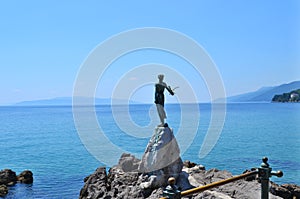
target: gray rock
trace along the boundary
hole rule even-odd
[[[161,198],[164,188],[166,188],[169,177],[174,177],[176,182],[175,186],[179,188],[181,191],[208,184],[225,179],[231,178],[232,174],[227,171],[222,171],[215,169],[205,170],[204,165],[198,165],[189,161],[185,161],[185,168],[180,156],[180,151],[176,140],[170,127],[157,127],[148,144],[141,161],[130,154],[122,154],[117,165],[109,169],[108,174],[105,167],[98,168],[93,174],[85,178],[85,186],[81,189],[79,199],[115,198],[120,199],[126,198],[130,199],[135,198],[142,199],[144,198],[154,199]],[[254,178],[249,178],[245,180],[241,180],[225,185],[188,197],[190,199],[210,198],[211,199],[225,199],[240,198],[255,199],[260,198],[261,186],[259,182]],[[283,187],[290,192],[299,193],[299,187]],[[279,197],[270,194],[270,199],[278,199]]]
[[[141,198],[139,199],[146,198],[159,198],[162,192],[162,189],[155,190],[147,188],[141,188],[140,184],[148,180],[148,176],[143,175],[136,172],[124,172],[119,166],[115,166],[110,169],[108,175],[105,167],[101,167],[96,170],[93,174],[85,178],[85,186],[81,189],[79,199],[87,199],[94,198],[92,199],[105,198]]]
[[[219,187],[208,190],[198,194],[191,197],[192,199],[205,198],[221,199],[236,198],[240,198],[255,199],[260,198],[261,186],[259,182],[255,180],[251,181],[247,181],[242,179]],[[188,174],[188,178],[191,185],[195,187],[201,186],[222,180],[227,179],[232,177],[231,173],[225,170],[221,171],[217,169],[211,169],[207,171],[201,170],[197,167],[191,168],[184,168],[183,170]],[[276,199],[281,198],[270,194],[270,199]]]
[[[91,198],[101,198],[107,190],[106,187],[107,179],[106,168],[104,167],[99,167],[94,173],[84,179],[85,184],[83,188],[81,189],[80,194],[80,198],[86,198],[84,199]]]
[[[147,198],[152,199],[161,197],[165,186],[154,188],[150,186],[153,179],[152,175],[135,172],[124,172],[118,165],[111,168],[107,174],[105,167],[99,168],[91,175],[85,178],[85,184],[80,193],[80,199],[86,199],[91,198],[95,199],[102,198],[129,198],[127,199],[135,198],[142,199]],[[235,182],[205,191],[186,198],[193,199],[207,198],[214,199],[227,199],[240,198],[255,199],[260,198],[261,186],[257,180],[248,181],[244,180],[240,180]],[[182,172],[178,175],[178,179],[175,185],[183,191],[192,188],[205,185],[214,182],[232,177],[231,173],[227,171],[221,171],[217,169],[203,170],[198,164],[192,168],[183,168]],[[270,199],[277,199],[281,198],[270,193]],[[298,187],[293,187],[293,190],[297,190]]]
[[[136,198],[141,199],[143,198],[156,199],[161,197],[165,186],[155,188],[151,186],[152,181],[157,180],[152,175],[136,172],[124,172],[119,165],[109,168],[109,173],[106,172],[106,168],[102,167],[98,168],[93,174],[85,178],[85,184],[80,193],[80,199],[96,198]],[[260,198],[261,184],[256,180],[249,181],[243,180],[238,180],[238,181],[202,192],[186,198],[193,199],[207,198],[216,199],[225,199],[240,198],[255,199]],[[191,168],[183,168],[176,181],[176,186],[180,188],[183,191],[192,188],[205,185],[214,182],[232,177],[231,173],[227,171],[221,171],[217,169],[203,170],[199,164]],[[299,195],[299,186],[295,185],[277,185],[289,193],[292,193],[297,199]],[[282,193],[272,191],[277,184],[271,183],[271,188],[270,199],[288,198],[292,195],[279,195]]]
[[[163,187],[158,185],[162,183],[162,175],[169,173],[173,173],[172,168],[163,168],[159,170],[151,172],[153,174],[155,173],[157,175],[151,175],[148,173],[137,170],[139,166],[141,161],[134,156],[130,154],[122,154],[119,160],[119,164],[109,169],[108,175],[105,167],[101,167],[96,170],[93,174],[85,178],[85,186],[81,189],[79,198],[83,199],[94,198],[159,198],[162,193]],[[182,164],[182,160],[181,162],[176,161],[175,163],[178,168],[178,164]]]
[[[194,188],[196,187],[192,185],[189,179],[189,174],[187,172],[183,171],[179,174],[179,175],[177,179],[176,184],[181,191],[187,190],[189,189]]]
[[[162,169],[167,167],[180,159],[180,150],[176,140],[173,134],[173,131],[168,127],[159,127],[155,128],[154,133],[149,142],[146,148],[144,155],[143,155],[139,169],[142,172],[147,173]],[[180,174],[183,164],[182,162],[181,165],[177,167],[175,172]]]
[[[177,178],[181,172],[183,167],[183,163],[180,157],[180,150],[177,142],[173,134],[173,130],[168,127],[158,127],[154,129],[154,133],[149,142],[147,146],[139,167],[139,172],[150,175],[149,180],[140,186],[145,188],[149,188],[153,189],[161,187],[167,185],[168,177],[173,177]]]
[[[141,161],[141,160],[138,159],[134,156],[130,154],[124,153],[123,153],[119,160],[119,162],[117,166],[120,168],[125,172],[137,172],[138,170],[139,165]]]

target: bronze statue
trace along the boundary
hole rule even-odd
[[[164,81],[163,83],[164,75],[160,74],[161,75],[158,75],[159,82],[155,84],[155,102],[157,109],[158,113],[161,123],[159,126],[165,126],[165,121],[164,121],[166,118],[166,114],[164,108],[164,100],[165,102],[164,95],[164,89],[166,88],[171,95],[174,95],[174,92],[169,85],[168,87],[167,85]]]

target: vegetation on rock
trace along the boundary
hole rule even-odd
[[[300,102],[300,89],[296,90],[294,90],[288,93],[284,93],[280,95],[275,95],[272,100],[272,102]]]

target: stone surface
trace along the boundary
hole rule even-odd
[[[167,181],[169,177],[174,177],[177,179],[183,168],[183,163],[180,157],[180,150],[177,142],[173,134],[172,129],[167,126],[165,127],[159,127],[155,128],[154,133],[149,142],[147,146],[139,167],[139,172],[150,175],[149,180],[145,183],[141,185],[144,187],[152,189],[167,185]]]
[[[198,164],[191,162],[188,160],[187,160],[183,162],[183,166],[187,168],[192,168]]]
[[[156,188],[151,186],[151,182],[154,177],[150,174],[138,172],[125,172],[120,165],[116,165],[107,172],[106,168],[102,167],[98,168],[93,174],[85,178],[85,184],[80,193],[80,199],[86,199],[91,198],[95,199],[100,198],[129,198],[127,199],[136,198],[141,199],[143,198],[156,199],[161,197],[164,189],[167,186],[163,186]],[[232,183],[208,190],[190,197],[190,199],[198,199],[202,198],[215,199],[227,199],[240,198],[255,199],[260,198],[261,184],[256,179],[240,180]],[[232,177],[231,173],[227,171],[221,171],[217,169],[203,170],[203,166],[196,164],[195,166],[190,168],[184,167],[178,175],[176,182],[176,186],[182,191]],[[293,190],[295,194],[299,187],[300,186],[282,185],[286,190]],[[283,197],[276,196],[270,193],[270,199],[278,199]],[[136,162],[139,160],[134,158],[134,156],[132,156],[132,162]],[[126,154],[121,156],[121,160],[125,157],[130,157]]]
[[[8,185],[12,185],[16,183],[17,181],[17,177],[15,172],[10,169],[3,169],[5,170],[1,170],[0,173],[0,186],[1,184]]]
[[[30,184],[33,183],[33,175],[31,171],[27,170],[23,171],[22,173],[17,176],[15,172],[10,169],[5,169],[0,171],[0,197],[1,197],[5,196],[8,192],[8,190],[7,186],[11,186],[16,184],[18,182]]]
[[[179,147],[171,129],[168,127],[159,127],[155,128],[154,133],[151,138],[147,146],[144,154],[142,158],[141,163],[139,167],[139,170],[145,173],[146,173],[158,170],[166,167],[170,165],[179,159],[180,159],[180,152]],[[178,169],[177,173],[180,173],[183,165],[181,162],[181,167],[176,168]]]
[[[183,163],[180,157],[180,152],[179,147],[171,129],[167,126],[165,127],[159,127],[155,128],[154,133],[149,142],[146,148],[142,159],[140,160],[130,154],[122,154],[117,165],[111,168],[108,175],[105,168],[98,168],[95,173],[85,179],[85,184],[80,193],[80,198],[110,198],[108,197],[117,198],[159,198],[162,193],[162,188],[167,186],[168,178],[173,177],[178,178],[178,177],[182,171]]]
[[[5,197],[3,196],[7,195],[8,191],[8,189],[6,185],[0,185],[0,197]]]
[[[33,173],[31,171],[27,170],[26,170],[22,172],[17,176],[17,181],[21,183],[30,184],[34,183],[33,182]]]
[[[137,172],[138,170],[139,165],[141,161],[134,156],[130,154],[124,153],[123,153],[119,160],[118,167],[124,171],[125,172]]]
[[[279,185],[275,183],[271,182],[270,191],[272,193],[275,195],[279,196],[286,199],[292,199],[296,198],[296,199],[300,198],[300,186],[293,184],[287,184]]]
[[[221,171],[217,169],[206,170],[203,165],[198,165],[189,161],[182,162],[180,155],[180,151],[176,140],[171,129],[167,127],[157,127],[147,146],[144,154],[141,160],[130,154],[122,154],[117,165],[110,168],[108,172],[105,167],[100,167],[92,174],[84,179],[85,183],[84,187],[81,189],[79,199],[94,199],[103,198],[108,199],[112,198],[123,199],[142,198],[156,199],[161,197],[165,188],[166,188],[169,176],[175,178],[175,187],[182,191],[205,185],[232,177],[231,173],[227,171]],[[256,177],[254,176],[215,188],[203,192],[186,198],[193,199],[207,198],[208,199],[227,199],[240,198],[255,199],[260,198],[261,186]],[[277,191],[273,191],[269,198],[276,199],[282,198],[275,195],[280,195],[285,197],[289,197],[299,193],[299,186],[286,186],[279,187]]]
[[[121,170],[119,166],[115,166],[110,169],[108,175],[105,167],[101,167],[96,170],[93,174],[85,178],[85,186],[81,189],[79,198],[83,199],[94,198],[92,199],[105,198],[117,198],[121,199],[122,198],[126,199],[135,198],[159,198],[160,194],[162,194],[162,189],[155,190],[146,188],[145,189],[140,186],[141,183],[147,181],[149,177],[144,175],[136,172],[125,172]]]
[[[257,180],[258,180],[258,175],[252,175],[250,176],[245,178],[244,180],[248,181]],[[244,174],[245,173],[251,172],[256,170],[256,168],[252,168],[251,170],[246,170],[242,173]]]

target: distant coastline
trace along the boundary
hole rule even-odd
[[[292,91],[294,91],[300,88],[300,81],[296,81],[285,84],[282,84],[277,86],[269,87],[263,87],[254,92],[250,92],[234,96],[231,96],[227,98],[227,102],[231,103],[234,102],[272,102],[275,95],[279,95],[283,93],[289,93]]]
[[[281,94],[279,95],[275,95],[272,100],[272,102],[290,103],[299,103],[300,101],[300,89],[296,89],[298,90],[294,90],[290,92]]]
[[[296,100],[289,100],[289,98],[283,100],[283,98],[278,95],[285,95],[285,97],[291,97],[292,92],[298,91],[296,90],[300,88],[300,81],[296,81],[289,83],[271,87],[262,87],[256,91],[244,93],[239,95],[232,96],[226,97],[226,103],[260,103],[283,102],[293,102]],[[131,104],[129,105],[142,104],[152,104],[148,102],[145,103],[132,100],[121,99],[103,98],[78,97],[76,100],[76,106],[105,105],[126,105]],[[24,101],[9,105],[10,106],[74,106],[73,102],[74,98],[72,97],[55,97],[57,98],[36,100]],[[195,102],[199,104],[206,103],[218,103],[218,99],[212,102],[208,101],[209,102]],[[190,104],[188,103],[179,103],[182,104]],[[275,95],[278,97],[274,99]],[[299,90],[298,92],[299,96],[300,94]]]
[[[113,104],[117,105],[132,104],[140,104],[142,103],[130,100],[115,99],[109,98],[94,98],[82,97],[78,97],[76,100],[76,106],[81,106],[100,105],[109,105]],[[70,106],[74,105],[73,102],[74,99],[71,97],[56,97],[58,98],[46,99],[39,100],[25,101],[19,102],[15,104],[11,105],[12,106]]]

